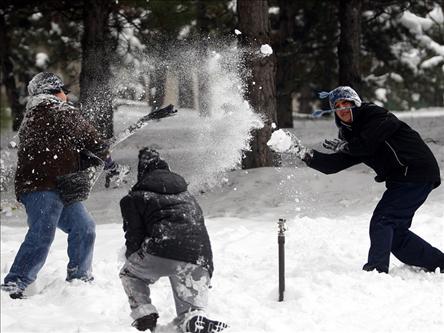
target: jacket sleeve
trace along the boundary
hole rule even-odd
[[[400,121],[393,115],[381,108],[376,109],[378,110],[369,110],[368,113],[369,114],[368,118],[364,123],[360,133],[359,137],[355,137],[348,141],[348,151],[351,156],[366,156],[373,155],[381,144],[395,132],[400,126]]]
[[[361,163],[362,159],[359,157],[353,156],[340,152],[331,154],[327,154],[323,153],[313,150],[313,155],[310,159],[306,160],[306,165],[325,174],[331,174],[336,173],[354,165]]]
[[[107,157],[108,154],[109,144],[93,126],[81,115],[79,110],[64,103],[60,107],[56,114],[56,120],[60,122],[63,129],[75,147],[80,151],[85,149],[96,155],[103,160]]]
[[[129,194],[121,199],[120,204],[121,212],[123,220],[123,229],[125,233],[126,256],[127,258],[133,253],[140,249],[141,245],[145,238],[145,230],[143,217],[137,208],[137,202],[144,199],[136,195]]]

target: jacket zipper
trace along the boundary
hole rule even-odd
[[[407,174],[408,168],[408,166],[407,166],[401,162],[396,152],[392,146],[386,141],[385,142],[391,150],[393,153],[396,159],[401,166],[405,168],[404,176],[408,175]]]

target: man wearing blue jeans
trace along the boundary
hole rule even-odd
[[[19,144],[17,170],[15,177],[15,185],[16,197],[26,208],[29,229],[1,288],[9,293],[11,298],[22,298],[24,290],[34,281],[45,262],[57,227],[68,234],[68,251],[69,261],[67,269],[67,282],[76,279],[87,281],[92,280],[91,267],[95,235],[95,223],[81,202],[87,198],[90,188],[90,175],[87,167],[92,165],[94,161],[84,152],[90,152],[105,161],[105,167],[116,175],[117,166],[108,155],[108,145],[102,136],[83,118],[78,110],[66,103],[68,91],[59,77],[53,73],[43,72],[36,75],[28,85],[29,98],[24,119],[19,131]]]

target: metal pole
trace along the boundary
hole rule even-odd
[[[278,223],[278,247],[279,269],[279,302],[283,301],[284,297],[285,285],[285,238],[286,224],[286,220],[281,218]]]

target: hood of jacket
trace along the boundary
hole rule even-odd
[[[33,110],[42,106],[56,105],[59,104],[61,105],[65,103],[60,99],[54,95],[50,94],[41,94],[33,96],[32,96],[28,99],[26,107],[26,112]]]
[[[352,119],[353,119],[352,123],[348,124],[344,122],[337,116],[336,111],[334,114],[335,119],[335,123],[338,128],[346,128],[350,129],[353,127],[358,127],[364,117],[366,112],[380,112],[384,109],[383,113],[388,111],[381,107],[380,107],[375,104],[368,102],[363,102],[360,107],[356,107],[352,108]]]
[[[133,186],[132,191],[147,191],[162,194],[176,194],[184,192],[187,190],[187,183],[183,177],[166,169],[156,169],[152,171],[144,174],[141,180],[139,181]]]

